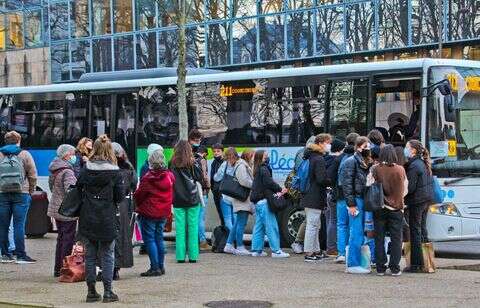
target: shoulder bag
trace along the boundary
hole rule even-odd
[[[380,210],[384,207],[384,194],[383,187],[382,183],[376,181],[366,188],[365,196],[364,197],[365,211],[370,211],[372,212]],[[376,170],[372,170],[372,174],[374,171]]]
[[[236,173],[238,166],[234,170],[233,175],[228,175],[225,171],[224,177],[220,185],[220,192],[225,195],[233,198],[243,202],[247,200],[250,193],[250,189],[245,187],[241,186],[236,177]]]
[[[81,189],[76,186],[70,186],[67,191],[58,211],[60,215],[71,218],[80,217],[80,211],[82,203],[83,195],[82,197]]]

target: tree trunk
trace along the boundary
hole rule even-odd
[[[178,61],[177,72],[178,80],[177,78],[178,103],[179,125],[179,134],[180,140],[187,140],[188,134],[188,120],[186,98],[186,33],[185,29],[186,19],[186,0],[179,0],[178,32]]]

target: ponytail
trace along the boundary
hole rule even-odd
[[[429,174],[430,175],[432,175],[432,170],[430,156],[428,149],[419,141],[417,140],[411,140],[407,142],[409,143],[412,148],[416,150],[418,156],[422,159],[425,164],[426,167]]]

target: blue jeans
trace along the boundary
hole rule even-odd
[[[199,217],[199,240],[200,242],[204,242],[206,241],[205,228],[205,217],[206,207],[208,204],[208,196],[204,195],[203,197],[205,206],[200,206]]]
[[[229,231],[231,233],[236,220],[236,213],[233,212],[233,208],[232,204],[227,202],[222,198],[221,203],[221,209],[225,224],[225,226]]]
[[[150,260],[150,266],[151,270],[158,270],[164,268],[164,263],[165,253],[163,233],[164,227],[167,219],[159,219],[155,220],[146,218],[139,215],[140,219],[142,237]]]
[[[236,213],[236,219],[232,229],[227,240],[227,244],[233,244],[235,240],[236,242],[237,248],[240,247],[244,246],[243,241],[244,230],[247,223],[248,219],[249,212],[245,211],[240,211]]]
[[[9,226],[13,217],[14,238],[16,254],[18,258],[22,258],[26,256],[25,249],[25,224],[27,215],[31,201],[31,195],[24,193],[0,193],[0,250],[3,255],[9,254],[8,250],[9,248]]]
[[[337,229],[337,247],[338,255],[345,256],[346,252],[346,248],[349,238],[349,218],[346,200],[342,199],[337,201],[336,207]]]
[[[363,199],[359,198],[355,198],[355,201],[358,212],[358,215],[354,216],[348,214],[350,235],[349,242],[349,250],[347,262],[347,267],[356,267],[361,265],[361,247],[364,242],[364,203]]]
[[[14,233],[13,222],[13,215],[12,217],[9,228],[8,233],[8,237],[9,245],[8,249],[9,253],[11,253],[15,251]]]
[[[280,249],[280,238],[279,229],[276,217],[274,213],[269,209],[267,201],[264,199],[255,204],[256,213],[255,211],[255,224],[253,230],[252,251],[258,252],[262,252],[264,247],[264,238],[266,233],[268,240],[272,252],[278,252]]]
[[[96,266],[99,262],[101,264],[102,274],[102,278],[104,287],[110,287],[112,284],[114,268],[114,261],[115,241],[103,242],[84,239],[85,250],[85,268],[86,280],[87,284],[95,283],[96,279]]]

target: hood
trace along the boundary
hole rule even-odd
[[[21,152],[21,148],[15,144],[11,144],[13,145],[6,145],[0,148],[0,152],[5,155],[17,155]]]
[[[325,153],[324,149],[319,145],[315,144],[309,144],[311,145],[307,146],[304,152],[304,159],[306,159],[310,158],[313,153],[318,153],[316,154],[324,155]]]
[[[50,163],[49,168],[50,173],[53,173],[60,169],[64,169],[66,168],[73,169],[73,168],[70,163],[60,158],[57,157]]]
[[[86,166],[87,169],[92,170],[98,171],[113,170],[119,170],[119,166],[115,165],[108,161],[98,160],[94,160],[96,161],[87,161]]]
[[[149,171],[142,179],[142,181],[146,181],[150,183],[152,186],[161,191],[165,191],[165,190],[170,188],[170,184],[166,181],[171,181],[172,179],[174,183],[174,177],[172,173],[168,170],[167,169],[163,169],[161,170],[149,170]]]

